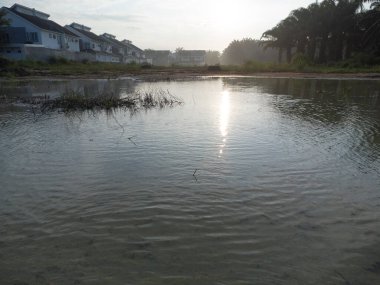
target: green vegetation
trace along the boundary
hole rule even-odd
[[[128,64],[101,63],[99,62],[75,62],[69,61],[63,58],[51,58],[46,62],[28,60],[20,61],[10,61],[0,57],[0,76],[5,76],[9,77],[14,76],[22,76],[35,75],[39,76],[44,75],[119,75],[139,71],[143,67],[134,63]]]
[[[251,74],[263,72],[291,72],[314,73],[329,73],[333,74],[358,73],[380,73],[380,65],[358,65],[354,60],[352,65],[350,61],[341,62],[341,63],[327,65],[319,64],[309,64],[309,59],[305,59],[301,57],[296,57],[292,63],[281,63],[283,64],[275,63],[266,63],[251,61],[248,62],[243,65],[238,65],[222,66],[222,72],[228,73],[247,74]]]
[[[380,73],[380,61],[374,62],[373,57],[364,53],[359,53],[352,57],[346,60],[338,62],[331,62],[327,64],[320,64],[312,62],[305,54],[298,53],[293,56],[291,63],[262,62],[251,60],[239,65],[235,64],[196,67],[176,66],[165,67],[149,66],[149,68],[135,64],[126,65],[109,63],[91,63],[69,62],[63,59],[51,59],[49,63],[34,61],[23,61],[15,62],[6,60],[0,58],[0,76],[10,78],[24,76],[80,76],[109,77],[126,76],[130,75],[135,76],[141,76],[148,80],[174,80],[189,77],[220,74],[253,74],[263,72],[292,72],[315,73]]]

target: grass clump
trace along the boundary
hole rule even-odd
[[[174,96],[168,91],[162,90],[158,90],[138,91],[132,94],[129,94],[123,97],[112,92],[103,92],[95,95],[72,90],[68,90],[58,98],[45,100],[41,103],[39,103],[41,107],[41,111],[48,111],[61,110],[65,112],[75,111],[96,110],[129,109],[135,111],[142,108],[144,109],[170,107],[184,103]]]

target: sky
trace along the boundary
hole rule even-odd
[[[75,22],[91,27],[93,33],[100,34],[106,32],[114,35],[120,40],[127,39],[143,49],[161,49],[174,50],[178,47],[189,49],[218,50],[222,52],[233,39],[252,38],[259,39],[264,31],[271,28],[288,15],[291,11],[300,7],[306,7],[316,0],[171,0],[64,0],[18,0],[17,3],[50,14],[50,19],[62,25],[69,24]],[[15,1],[2,0],[0,5],[8,7],[13,5]]]

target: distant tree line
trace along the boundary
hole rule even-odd
[[[276,61],[277,57],[277,48],[272,48],[264,49],[261,41],[248,38],[244,38],[246,39],[232,41],[229,45],[223,52],[220,58],[221,64],[226,65],[241,65],[249,61],[266,62],[271,62]]]
[[[335,62],[345,60],[359,54],[364,54],[371,57],[372,59],[380,57],[380,0],[325,0],[319,3],[317,2],[310,5],[306,8],[300,8],[291,12],[289,16],[281,21],[274,27],[264,32],[262,36],[265,48],[278,48],[278,61],[281,62],[285,59],[289,63],[296,54],[301,55],[313,62],[320,63]],[[370,9],[365,9],[364,5],[367,1],[370,5]]]

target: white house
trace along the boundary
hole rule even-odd
[[[43,12],[27,7],[15,3],[11,8],[3,7],[0,9],[5,12],[5,18],[10,21],[10,26],[6,28],[2,28],[0,32],[0,54],[13,58],[17,58],[17,56],[12,56],[13,53],[20,54],[26,47],[30,48],[37,47],[55,50],[59,50],[75,52],[79,52],[79,37],[70,31],[51,20],[49,20],[49,15]]]
[[[116,62],[114,63],[120,62],[120,57],[116,55],[112,54],[112,47],[110,43],[103,38],[91,32],[91,28],[87,26],[80,24],[76,23],[72,23],[72,24],[64,26],[73,33],[80,37],[80,48],[81,52],[86,52],[91,53],[96,55],[96,61],[105,62]]]
[[[124,45],[124,46],[126,50],[126,58],[125,62],[129,63],[133,62],[138,63],[144,63],[148,62],[146,58],[145,54],[143,50],[134,45],[133,45],[131,41],[126,39],[120,42]]]
[[[125,63],[126,55],[126,49],[124,45],[119,41],[115,38],[117,37],[113,35],[108,33],[105,33],[99,36],[103,38],[103,40],[104,40],[110,44],[111,49],[110,49],[112,54],[119,57],[121,63]]]

